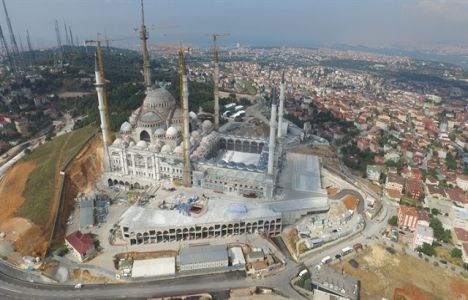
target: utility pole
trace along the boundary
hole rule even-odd
[[[213,82],[214,104],[214,115],[215,113],[214,120],[215,118],[214,126],[215,130],[219,130],[219,90],[218,86],[219,80],[219,69],[218,58],[217,41],[217,37],[228,36],[231,34],[229,33],[225,33],[221,34],[213,33],[212,36],[213,45],[212,46],[212,53],[213,75]]]

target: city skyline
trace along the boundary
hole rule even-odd
[[[299,0],[290,2],[261,0],[254,3],[245,0],[233,2],[223,0],[213,1],[203,0],[195,3],[185,0],[173,1],[145,1],[146,22],[148,27],[156,26],[156,30],[150,30],[150,42],[176,42],[182,40],[190,43],[209,44],[209,39],[201,33],[230,31],[232,36],[223,40],[227,44],[239,43],[255,46],[287,46],[298,47],[331,46],[338,44],[363,45],[374,47],[433,47],[438,45],[453,46],[463,46],[468,44],[463,28],[468,25],[468,3],[460,0],[441,0],[429,1],[425,0],[335,1],[311,1]],[[98,32],[106,35],[112,39],[119,39],[120,46],[133,46],[138,44],[138,34],[132,30],[140,25],[139,1],[117,0],[78,1],[44,0],[40,1],[24,0],[13,1],[9,0],[7,5],[15,34],[25,44],[26,30],[29,30],[34,48],[56,46],[54,19],[58,20],[62,31],[64,20],[72,29],[74,34],[82,40],[95,37]],[[4,17],[1,26],[6,29]]]

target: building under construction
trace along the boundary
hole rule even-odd
[[[179,70],[181,89],[180,108],[176,104],[176,100],[166,88],[152,85],[148,53],[146,47],[147,32],[143,22],[140,30],[144,60],[144,76],[146,88],[146,96],[141,107],[135,110],[126,122],[121,125],[118,137],[111,143],[105,138],[107,163],[103,178],[110,186],[115,185],[161,191],[166,184],[183,185],[184,196],[168,206],[170,195],[156,195],[156,204],[147,206],[133,205],[121,216],[120,225],[124,237],[131,244],[135,244],[222,236],[231,234],[262,233],[273,235],[280,234],[283,224],[290,224],[306,214],[327,211],[329,207],[326,193],[321,187],[320,164],[317,157],[290,153],[291,148],[300,144],[302,132],[298,129],[288,130],[288,122],[283,116],[285,82],[283,77],[279,93],[273,90],[269,125],[254,121],[257,127],[268,127],[269,135],[260,133],[251,122],[229,122],[216,129],[219,119],[212,123],[208,120],[201,121],[196,113],[188,111],[189,94],[185,66],[185,56],[183,48],[179,52]],[[189,194],[206,197],[202,204],[195,205],[189,199]],[[214,84],[217,84],[217,60],[214,65]],[[103,126],[103,136],[110,136],[105,130]],[[103,93],[103,89],[98,89],[98,93]],[[214,115],[219,118],[219,110]]]

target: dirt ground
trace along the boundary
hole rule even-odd
[[[353,195],[349,194],[342,199],[342,201],[343,203],[348,210],[355,210],[358,204],[358,200],[359,201],[357,197]]]
[[[26,183],[27,179],[29,175],[34,169],[36,167],[36,163],[33,161],[26,162],[22,162],[15,165],[8,171],[3,179],[0,183],[0,204],[2,208],[0,211],[0,226],[11,217],[13,216],[17,209],[21,206],[24,201],[24,197],[22,196]]]
[[[342,262],[334,264],[333,268],[341,270],[342,268],[347,273],[358,278],[361,282],[361,299],[382,299],[383,296],[387,299],[398,299],[399,296],[403,296],[408,300],[444,299],[468,299],[468,281],[447,270],[436,267],[418,258],[398,252],[394,255],[387,252],[383,246],[376,245],[365,249],[354,256],[347,257]],[[353,268],[347,261],[351,258],[355,258],[359,265],[357,269]]]
[[[103,167],[103,147],[101,138],[96,138],[78,155],[68,170],[64,188],[65,196],[59,215],[62,226],[58,231],[55,238],[59,240],[63,239],[65,232],[65,224],[74,207],[76,195],[80,192],[89,192],[92,188],[93,183],[97,180],[98,176],[102,173]]]
[[[156,259],[155,258],[170,256],[175,256],[177,255],[177,251],[167,250],[162,251],[141,252],[133,252],[119,253],[115,255],[114,254],[114,259],[118,260],[132,257],[135,260]]]
[[[101,173],[103,169],[103,150],[102,141],[100,138],[96,138],[83,152],[79,154],[76,160],[70,168],[68,172],[68,176],[76,187],[81,192],[88,193],[91,189],[93,184]]]
[[[5,232],[7,240],[11,241],[18,252],[22,255],[28,255],[39,256],[45,252],[52,225],[52,221],[57,203],[53,201],[48,223],[42,227],[38,226],[30,221],[29,219],[16,217],[16,212],[23,204],[25,200],[23,193],[29,176],[36,166],[36,161],[27,161],[25,162],[20,162],[10,168],[0,182],[0,204],[2,208],[0,211],[0,232]],[[83,151],[78,155],[76,160],[70,168],[65,186],[65,192],[67,197],[60,213],[62,225],[65,223],[74,204],[74,199],[79,191],[89,191],[97,178],[103,169],[102,148],[102,142],[98,137]],[[59,231],[59,237],[64,235]]]
[[[334,196],[340,192],[340,189],[338,187],[330,186],[331,187],[327,187],[327,195],[330,196]]]
[[[70,280],[76,282],[85,282],[88,284],[94,284],[111,283],[116,281],[112,280],[106,277],[100,276],[92,276],[88,270],[74,269],[70,274]]]
[[[21,254],[36,255],[35,250],[36,245],[42,245],[45,241],[41,230],[38,226],[23,218],[15,217],[16,210],[24,203],[23,191],[25,187],[28,176],[33,171],[36,166],[36,161],[19,162],[10,169],[0,183],[0,204],[2,208],[0,211],[0,232],[5,232],[7,240],[11,241],[14,246]]]

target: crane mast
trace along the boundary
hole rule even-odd
[[[33,63],[34,65],[35,59],[35,54],[34,54],[30,38],[30,35],[28,29],[26,32],[26,36],[28,48],[29,53],[32,65]]]
[[[15,63],[11,53],[9,49],[8,45],[3,34],[3,31],[1,25],[0,28],[0,37],[2,45],[3,48],[7,57],[8,62],[10,67],[10,70],[14,73],[16,69]]]
[[[148,35],[148,31],[145,25],[144,14],[144,7],[143,0],[141,0],[141,13],[142,23],[139,30],[140,34],[141,44],[142,42],[143,59],[143,63],[144,81],[145,87],[151,87],[152,85],[151,75],[149,54],[147,46]]]
[[[4,10],[6,17],[7,24],[10,35],[11,45],[13,53],[15,56],[19,55],[19,51],[18,47],[14,33],[8,13],[7,8],[5,2],[5,0],[2,0]]]
[[[58,58],[59,62],[58,63],[59,67],[61,67],[63,63],[63,49],[62,44],[59,27],[58,22],[59,21],[55,20],[55,29],[57,41],[58,51]]]

